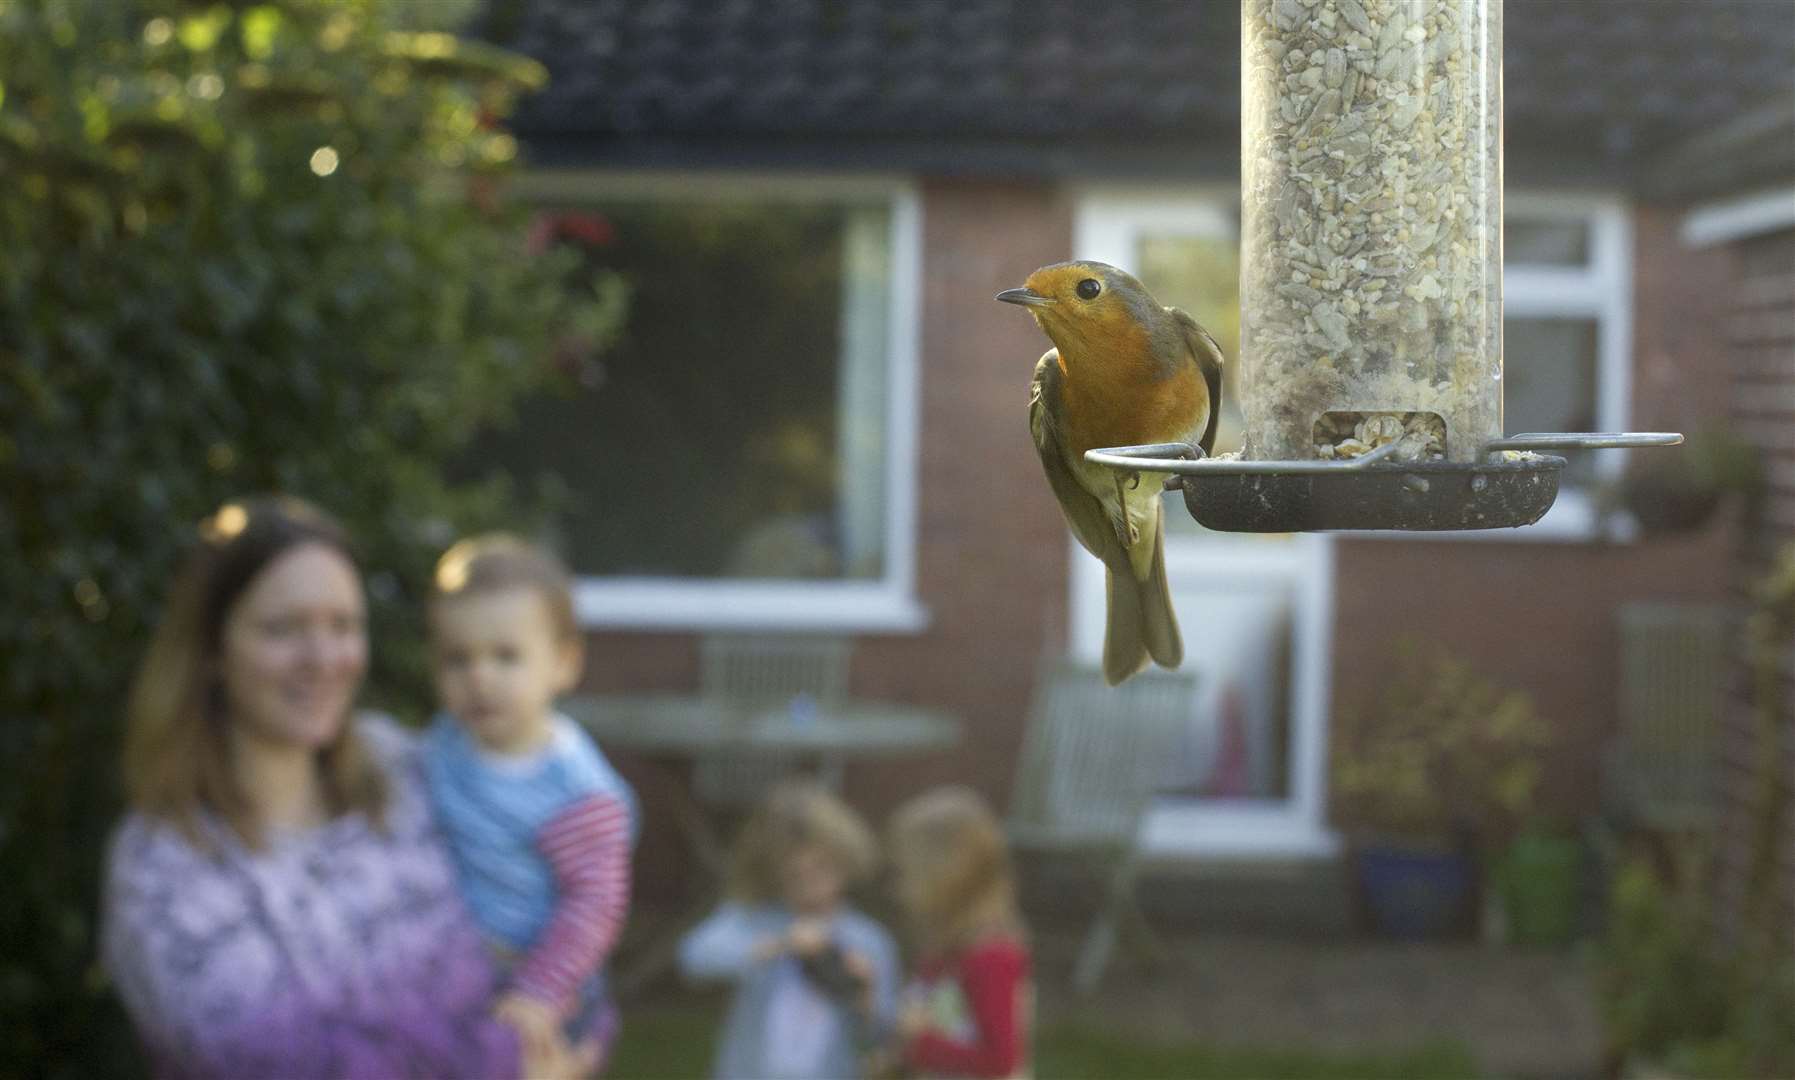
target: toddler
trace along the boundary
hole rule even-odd
[[[898,903],[908,919],[921,957],[906,991],[898,1023],[898,1054],[910,1071],[928,1076],[1011,1077],[1028,1074],[1033,1013],[1031,959],[1016,902],[1014,884],[1001,824],[977,793],[961,786],[928,791],[903,805],[893,817],[888,846]]]
[[[436,813],[454,858],[465,900],[508,971],[508,988],[494,1010],[529,1044],[543,1046],[558,1033],[596,1039],[607,1051],[617,1024],[601,972],[626,916],[637,812],[634,794],[583,730],[554,709],[554,699],[575,685],[584,661],[581,640],[573,615],[568,575],[553,556],[515,537],[495,534],[458,542],[438,561],[429,615],[435,681],[442,709],[423,742],[423,769]]]
[[[732,979],[738,986],[727,1017],[714,1070],[719,1080],[837,1080],[860,1074],[859,1047],[890,1027],[894,1011],[898,964],[895,946],[881,925],[847,905],[845,891],[872,873],[877,844],[859,815],[822,787],[811,782],[787,782],[775,788],[746,825],[734,851],[728,900],[683,939],[678,957],[682,971],[691,979]]]

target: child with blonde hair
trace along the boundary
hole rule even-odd
[[[442,710],[422,743],[423,772],[469,908],[508,972],[508,987],[494,1009],[530,1046],[550,1046],[565,1033],[591,1039],[607,1050],[618,1025],[602,973],[628,910],[637,809],[634,794],[583,730],[555,709],[554,700],[577,683],[584,657],[565,568],[548,552],[512,535],[492,534],[458,542],[438,562],[428,618],[435,678]]]
[[[847,890],[870,876],[877,862],[877,844],[869,828],[851,808],[818,784],[789,780],[773,789],[745,826],[733,853],[727,900],[682,940],[678,957],[682,972],[693,980],[728,980],[738,984],[720,1041],[713,1074],[721,1080],[836,1080],[860,1074],[860,1045],[871,1032],[887,1030],[894,1017],[899,966],[895,944],[882,926],[847,904]]]
[[[920,955],[898,1019],[899,1052],[906,1067],[924,1076],[1017,1077],[1029,1072],[1033,1016],[1032,962],[1016,901],[1013,874],[1001,824],[982,798],[967,787],[944,787],[920,794],[895,811],[889,832],[888,852],[895,874],[896,901],[907,916]]]

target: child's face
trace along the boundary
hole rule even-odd
[[[432,619],[435,678],[441,704],[483,745],[499,752],[519,752],[536,747],[547,738],[549,717],[555,696],[571,688],[579,676],[580,654],[578,642],[563,640],[556,632],[545,600],[533,590],[519,587],[439,600]]]
[[[823,914],[833,909],[841,898],[845,884],[840,868],[828,849],[819,844],[804,844],[787,853],[781,861],[780,871],[785,900],[788,907],[798,914]]]

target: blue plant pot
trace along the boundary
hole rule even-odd
[[[1357,874],[1373,926],[1381,935],[1402,939],[1424,939],[1444,936],[1461,921],[1473,884],[1473,865],[1470,857],[1456,852],[1421,850],[1371,844],[1356,851]]]

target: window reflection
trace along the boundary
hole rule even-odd
[[[1589,264],[1589,224],[1583,219],[1509,218],[1504,223],[1504,259],[1506,264],[1581,267]]]
[[[1238,358],[1240,322],[1238,295],[1239,266],[1237,238],[1231,236],[1144,233],[1137,242],[1137,276],[1160,303],[1182,309],[1193,316],[1216,340],[1223,352],[1223,403],[1213,450],[1217,454],[1239,450],[1244,436],[1244,419],[1238,387]],[[1213,535],[1190,517],[1180,494],[1173,493],[1165,502],[1167,530],[1175,535]],[[1289,540],[1285,534],[1238,534],[1248,540]]]
[[[550,237],[582,251],[584,276],[619,274],[631,290],[622,335],[567,393],[541,396],[524,404],[516,431],[488,441],[480,455],[520,477],[547,476],[560,493],[555,523],[570,564],[581,575],[700,579],[877,579],[885,573],[885,414],[890,281],[889,206],[634,201],[544,210],[545,216],[585,223]]]
[[[1504,323],[1504,426],[1509,433],[1596,431],[1597,321],[1593,318],[1509,318]],[[1568,454],[1563,483],[1586,483],[1594,480],[1594,454]]]

